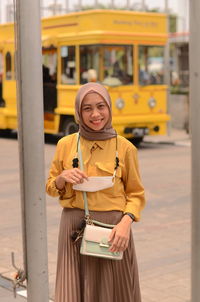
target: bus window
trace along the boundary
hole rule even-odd
[[[57,49],[52,46],[48,48],[43,48],[42,52],[43,56],[42,58],[43,82],[43,94],[44,112],[47,113],[53,113],[55,108],[57,107],[57,90],[56,86],[57,82]],[[45,114],[45,120],[48,116],[49,119],[49,115]]]
[[[107,46],[104,46],[104,60],[103,64],[104,72],[104,77],[103,84],[110,86],[128,85],[133,84],[133,46],[118,46],[111,45]]]
[[[160,46],[139,46],[139,81],[140,85],[160,85],[164,84],[164,47]]]
[[[16,65],[16,60],[17,56],[16,58],[16,52],[14,52],[13,59],[13,79],[16,80],[16,72],[17,74]]]
[[[80,83],[82,84],[93,81],[100,81],[105,85],[112,86],[116,86],[133,84],[133,46],[126,46],[106,45],[102,46],[92,45],[88,45],[86,46],[80,46]]]
[[[98,46],[90,45],[88,46],[80,46],[80,83],[83,84],[89,82],[94,82],[99,81],[99,75],[100,51],[100,47]]]
[[[76,83],[75,64],[75,46],[62,46],[61,49],[61,83],[64,84],[74,84]]]
[[[46,82],[56,83],[57,81],[57,49],[54,47],[50,48],[46,48],[48,49],[43,48],[43,52],[42,50],[43,55],[42,59],[43,69],[43,82],[48,83]]]
[[[5,63],[6,67],[6,80],[11,80],[12,78],[12,65],[11,56],[10,52],[7,52],[6,55],[6,65]]]

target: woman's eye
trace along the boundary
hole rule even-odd
[[[98,106],[99,109],[103,109],[105,106],[106,105],[102,104]]]
[[[92,108],[88,107],[85,107],[84,106],[83,111],[88,111]]]

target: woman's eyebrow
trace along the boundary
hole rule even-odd
[[[89,106],[91,107],[93,105],[95,104],[93,104],[83,104],[82,107]],[[104,101],[103,101],[101,101],[97,103],[94,105],[106,104],[105,103]]]
[[[91,104],[82,104],[82,107],[91,106]]]

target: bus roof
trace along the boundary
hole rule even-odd
[[[50,17],[42,19],[42,38],[43,46],[47,47],[50,45],[56,45],[58,41],[79,44],[82,42],[87,44],[94,43],[117,43],[117,41],[124,41],[124,43],[128,43],[132,41],[146,41],[150,42],[157,41],[164,45],[167,38],[167,19],[165,14],[155,13],[118,10],[98,10],[90,10],[70,13],[65,15]],[[13,24],[9,23],[7,24],[0,25],[0,49],[2,43],[14,43],[14,31]]]

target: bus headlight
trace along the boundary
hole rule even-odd
[[[155,107],[157,102],[155,98],[151,97],[150,97],[148,101],[148,104],[150,108],[154,108]]]
[[[118,98],[115,103],[116,107],[116,108],[121,109],[123,109],[125,105],[125,103],[123,99],[122,98]]]

